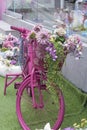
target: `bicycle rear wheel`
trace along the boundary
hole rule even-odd
[[[47,87],[47,90],[42,90],[43,98],[44,102],[44,106],[43,108],[39,108],[37,109],[33,108],[32,103],[32,97],[28,95],[27,91],[26,90],[27,86],[29,86],[30,82],[30,77],[29,77],[25,79],[21,84],[19,88],[17,93],[16,104],[16,111],[18,119],[20,124],[23,129],[24,130],[35,130],[37,128],[39,130],[39,129],[43,129],[46,124],[47,123],[49,122],[51,126],[52,129],[55,130],[59,130],[57,129],[61,126],[64,116],[64,109],[65,111],[64,98],[62,92],[58,87],[50,86]],[[36,93],[38,93],[37,88],[34,88],[35,96],[36,100],[38,98],[38,94]]]

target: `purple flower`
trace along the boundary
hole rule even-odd
[[[44,59],[44,54],[47,54],[42,52],[45,51],[43,52],[47,52],[52,58],[54,62],[57,58],[56,52],[56,48],[55,50],[53,43],[51,43],[50,38],[51,35],[48,30],[44,29],[43,29],[41,25],[36,25],[31,32],[31,34],[30,32],[27,38],[27,40],[34,39],[36,39],[37,43],[38,48],[37,46],[38,51],[37,49],[37,56],[38,54],[40,58],[41,57],[43,56]],[[40,54],[39,52],[40,50]]]
[[[82,44],[80,38],[76,35],[71,35],[71,37],[70,35],[68,39],[67,39],[65,43],[65,47],[66,47],[68,52],[71,53],[73,53],[74,56],[79,59],[81,57],[82,53]]]
[[[45,50],[49,53],[53,60],[54,61],[56,61],[57,57],[56,53],[56,49],[54,47],[52,43],[49,43]]]
[[[10,63],[10,64],[15,65],[17,63],[16,60],[12,60]]]
[[[68,127],[66,128],[62,129],[64,130],[76,130],[74,128]]]
[[[44,31],[40,31],[42,32],[38,33],[36,39],[37,37],[37,41],[39,44],[46,45],[49,43],[50,36],[48,32]]]
[[[42,29],[42,25],[36,25],[33,29],[36,33],[40,32]]]

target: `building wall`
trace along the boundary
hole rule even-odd
[[[63,66],[62,71],[62,73],[66,79],[67,79],[71,82],[78,88],[85,92],[87,92],[87,45],[83,47],[83,51],[82,58],[81,58],[78,60],[76,60],[74,56],[70,55],[67,56],[65,63]]]

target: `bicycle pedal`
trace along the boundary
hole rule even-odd
[[[45,85],[41,85],[41,90],[46,90],[46,85],[44,84]]]
[[[18,82],[14,83],[14,88],[17,89],[19,88],[21,83],[16,83]]]

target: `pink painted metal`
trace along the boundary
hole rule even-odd
[[[31,81],[30,82],[30,77],[28,76],[27,78],[23,80],[22,84],[21,84],[19,89],[18,90],[16,104],[16,111],[18,118],[19,121],[23,129],[24,130],[31,130],[30,127],[28,127],[24,120],[22,115],[21,108],[20,103],[21,105],[20,101],[21,103],[21,97],[26,85],[30,83]],[[58,94],[59,105],[58,103],[59,107],[58,114],[56,120],[56,121],[53,127],[52,126],[52,130],[58,130],[60,127],[62,123],[64,118],[65,108],[64,99],[62,91],[60,89],[56,89],[59,87],[55,86],[54,86]]]
[[[18,118],[19,122],[21,125],[23,129],[24,130],[30,130],[30,129],[25,122],[22,116],[20,103],[21,101],[21,97],[24,90],[27,85],[27,88],[31,90],[32,99],[32,103],[34,108],[43,108],[44,106],[43,95],[41,90],[46,90],[46,86],[43,81],[47,80],[46,73],[46,68],[44,66],[44,60],[42,59],[38,59],[38,57],[36,53],[39,46],[38,41],[37,43],[36,39],[29,39],[28,43],[26,40],[27,36],[30,31],[22,28],[19,28],[11,26],[11,28],[20,32],[21,34],[22,32],[22,38],[23,36],[25,40],[24,45],[26,44],[27,48],[27,50],[26,63],[22,66],[23,70],[22,69],[22,74],[16,74],[12,76],[16,76],[8,83],[7,82],[7,78],[13,75],[6,75],[6,79],[5,84],[4,94],[6,94],[6,88],[16,79],[21,75],[22,77],[22,82],[17,84],[17,83],[14,85],[19,85],[17,93],[16,106],[16,111]],[[60,126],[62,122],[63,121],[65,108],[63,95],[60,89],[58,89],[59,103],[60,107],[59,108],[58,116],[56,122],[53,127],[53,130],[58,130],[58,129]],[[34,88],[37,88],[39,93],[39,103],[37,102],[35,97]]]
[[[19,77],[22,76],[22,73],[19,74],[6,74],[5,78],[4,95],[6,95],[6,90],[8,86],[11,85]],[[10,80],[8,81],[8,79]],[[10,79],[9,78],[10,78]]]
[[[6,95],[6,90],[9,85],[14,82],[17,78],[21,76],[23,79],[25,76],[25,71],[26,65],[24,69],[23,67],[23,72],[19,74],[6,74],[5,80],[4,91],[4,95]],[[23,36],[25,39],[26,37],[26,35],[25,34],[30,32],[29,30],[22,28],[18,28],[11,26],[11,29],[17,30],[23,34],[24,34]],[[9,41],[7,41],[5,42],[9,44]],[[16,84],[16,83],[15,82],[15,84]]]

